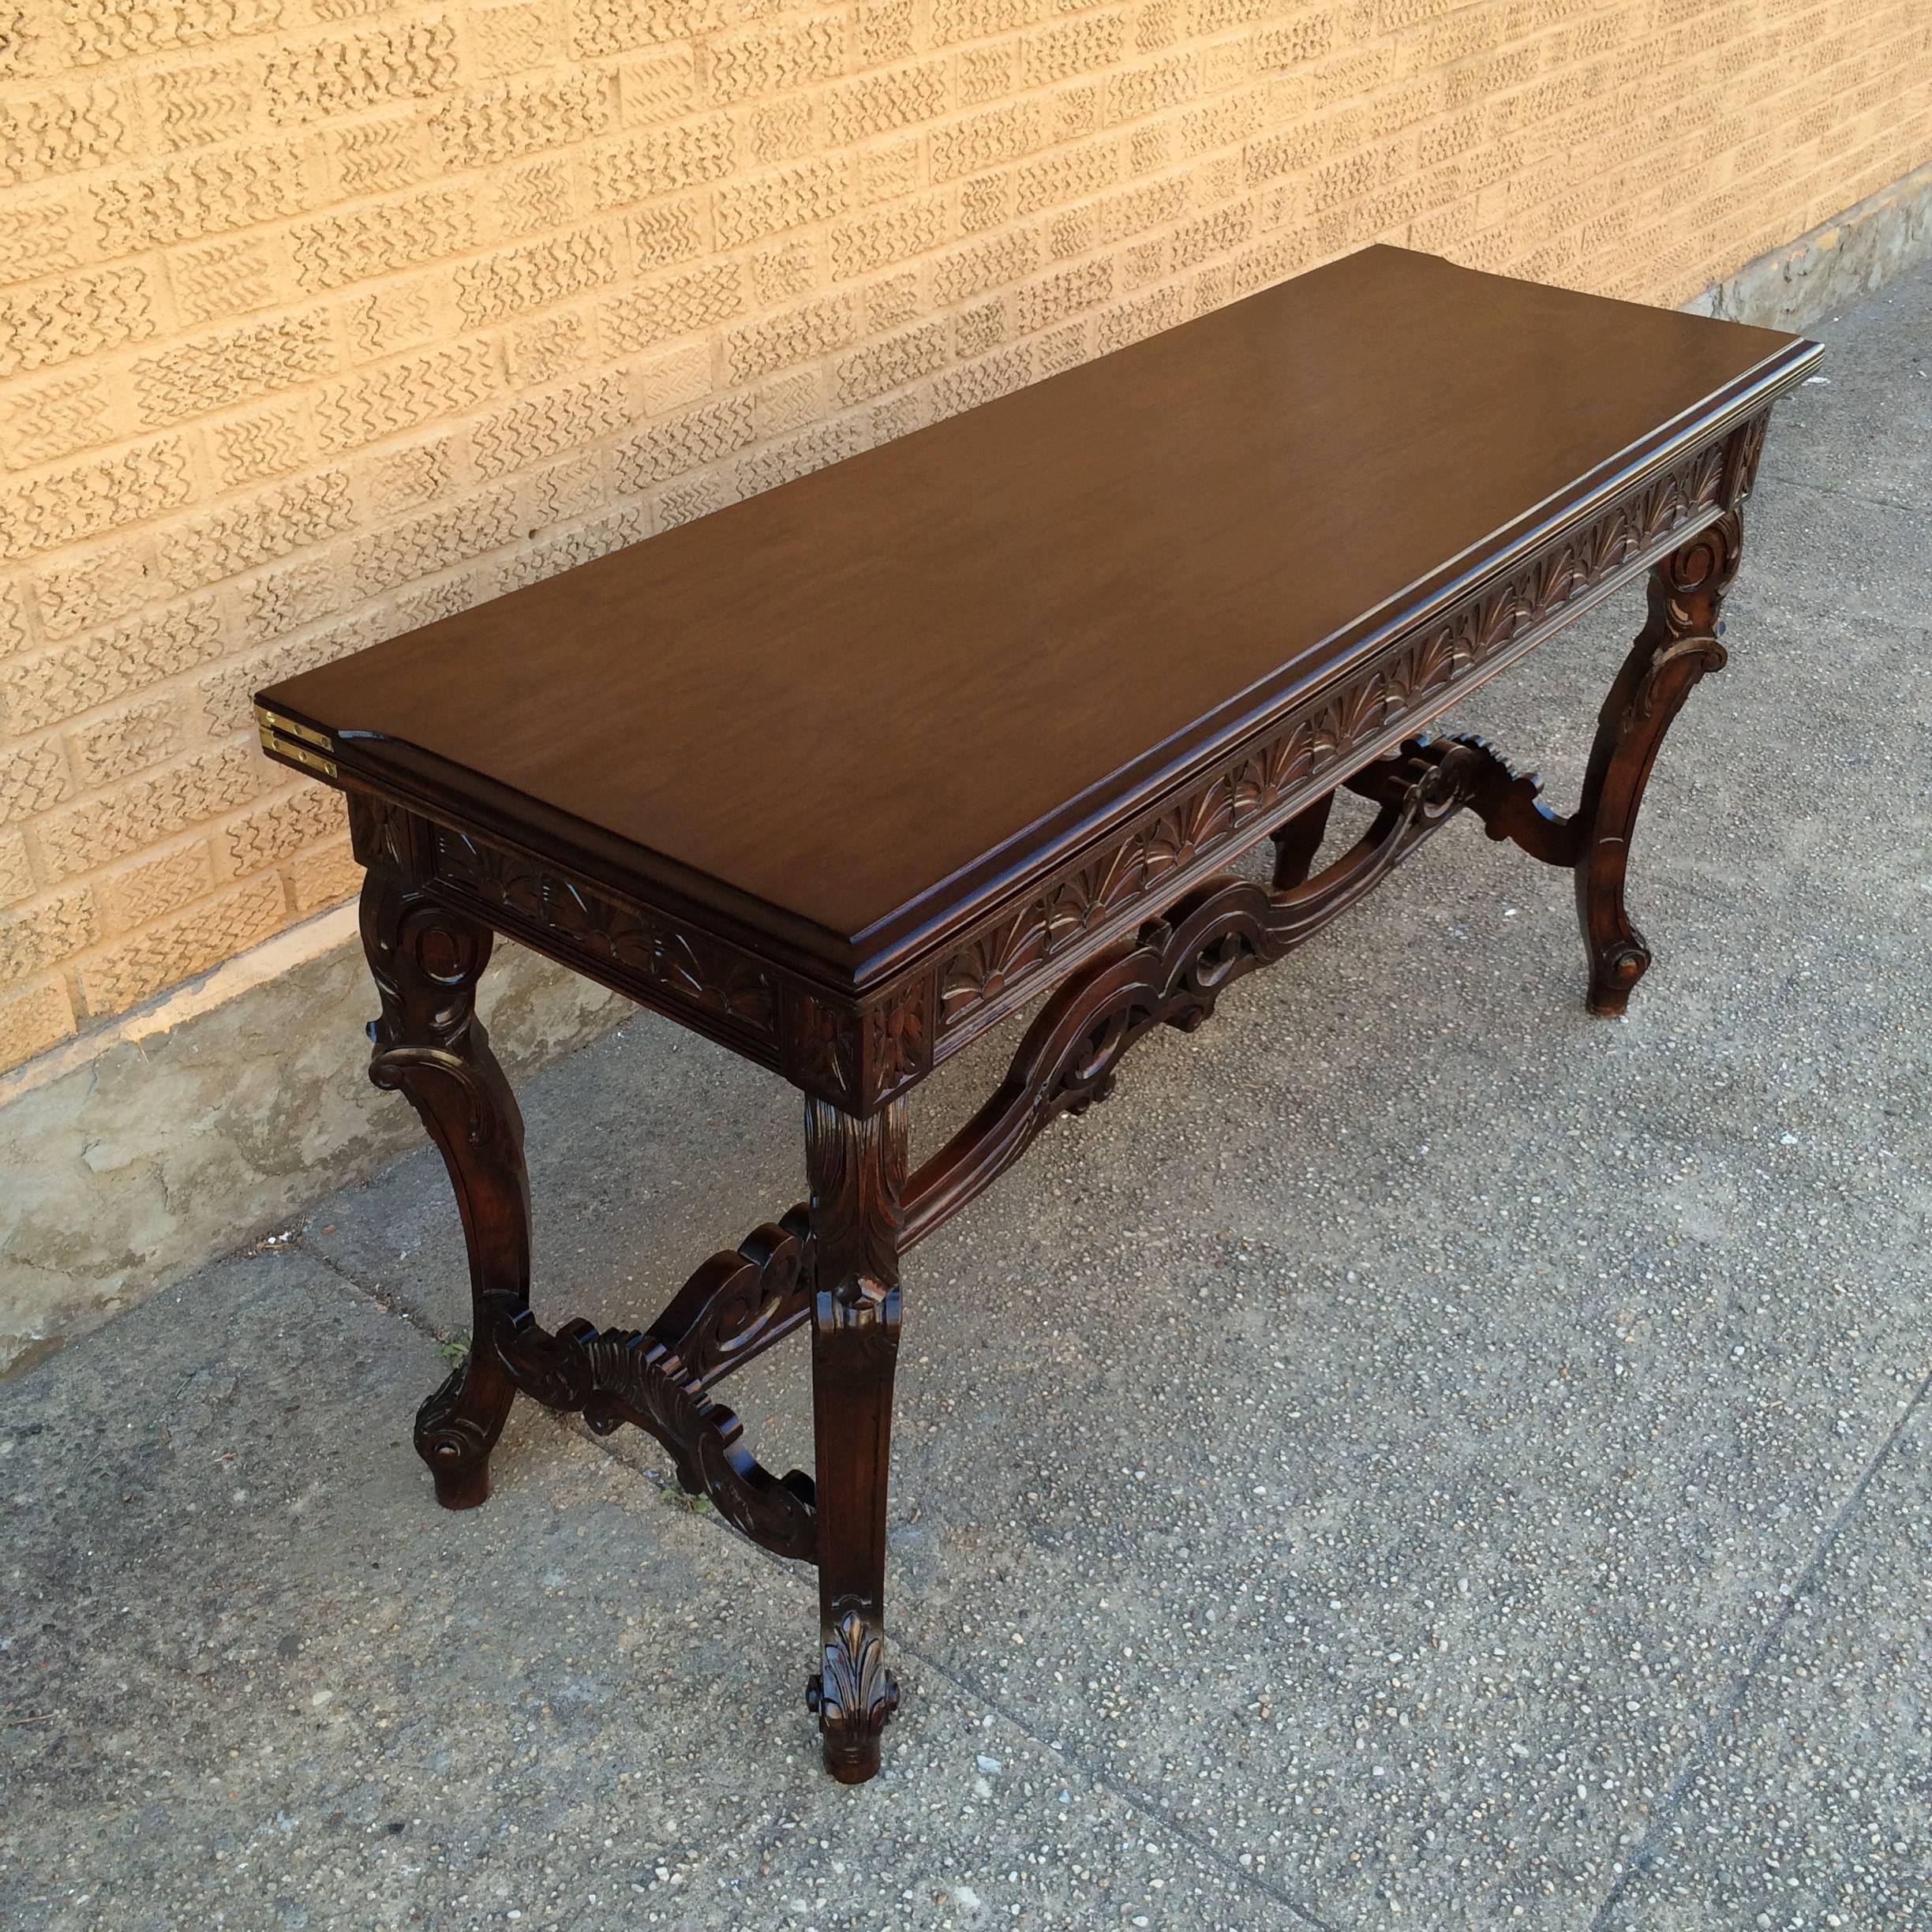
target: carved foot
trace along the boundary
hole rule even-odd
[[[1591,957],[1588,1001],[1590,1011],[1602,1017],[1620,1017],[1625,1013],[1631,993],[1653,962],[1649,947],[1633,927],[1627,933]]]
[[[842,1784],[859,1784],[871,1780],[880,1769],[880,1733],[899,1702],[898,1687],[885,1665],[882,1636],[872,1631],[857,1612],[847,1612],[824,1647],[822,1671],[807,1681],[807,1708],[818,1717],[826,1768]]]
[[[444,1507],[456,1511],[481,1506],[489,1495],[489,1458],[496,1431],[489,1427],[487,1421],[466,1413],[463,1398],[467,1365],[460,1367],[420,1406],[414,1426],[415,1449],[432,1472],[436,1501]]]

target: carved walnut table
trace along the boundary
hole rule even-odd
[[[1121,1055],[1155,1025],[1196,1026],[1230,980],[1297,947],[1466,807],[1488,833],[1574,874],[1593,1009],[1617,1013],[1651,957],[1623,904],[1628,842],[1658,744],[1694,683],[1725,661],[1718,620],[1771,405],[1821,354],[1791,336],[1487,276],[1377,247],[818,474],[274,687],[257,704],[267,751],[345,790],[365,883],[361,927],[380,1002],[371,1076],[413,1102],[447,1160],[467,1239],[475,1309],[469,1358],[420,1411],[415,1439],[447,1507],[483,1502],[491,1451],[516,1395],[662,1441],[683,1485],[765,1548],[818,1566],[821,1666],[808,1690],[835,1777],[868,1778],[897,1691],[882,1660],[886,1476],[903,1256],[1012,1166],[1046,1123],[1106,1095]],[[803,1091],[809,1200],[701,1266],[645,1332],[540,1327],[529,1307],[529,1208],[519,1112],[473,1009],[495,933],[506,934],[773,1070]],[[1649,617],[1604,703],[1578,809],[1560,818],[1481,740],[1420,736],[1422,725],[1604,596],[1648,572]],[[762,1468],[713,1391],[729,1372],[803,1326],[811,1331],[817,1477]],[[943,1150],[908,1175],[907,1095],[934,1065],[1036,996],[1046,995],[999,1088]],[[1331,795],[1344,785],[1380,807],[1365,837],[1316,871]],[[1226,869],[1261,840],[1274,842],[1271,891]]]

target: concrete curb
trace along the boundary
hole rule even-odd
[[[1853,305],[1932,254],[1932,163],[1929,163],[1784,246],[1758,256],[1686,305],[1689,311],[1768,327],[1794,331]]]
[[[351,904],[305,923],[146,1005],[0,1078],[0,1376],[24,1367],[220,1255],[271,1231],[325,1192],[366,1177],[420,1135],[409,1107],[367,1083],[363,1027],[375,1008]],[[514,1076],[522,1076],[597,1037],[631,1009],[627,1004],[509,942],[500,942],[478,1003],[495,1044]]]

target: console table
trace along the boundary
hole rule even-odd
[[[469,1357],[421,1407],[414,1437],[446,1507],[483,1502],[491,1452],[516,1395],[657,1437],[685,1486],[765,1549],[818,1565],[822,1628],[808,1697],[834,1777],[869,1778],[897,1691],[883,1655],[886,1479],[903,1256],[1011,1166],[1048,1121],[1106,1096],[1123,1054],[1155,1026],[1197,1027],[1231,980],[1297,948],[1466,807],[1495,838],[1573,873],[1594,1010],[1619,1013],[1651,956],[1624,907],[1628,844],[1653,759],[1693,684],[1725,661],[1719,616],[1772,404],[1822,354],[1788,335],[1507,280],[1378,246],[754,499],[273,687],[257,700],[264,750],[346,792],[379,1005],[370,1076],[413,1102],[447,1161],[466,1237],[474,1304]],[[500,932],[771,1069],[803,1091],[809,1200],[702,1264],[643,1331],[540,1327],[530,1309],[530,1210],[519,1110],[474,1014],[474,991]],[[1428,722],[1606,594],[1648,573],[1649,618],[1604,702],[1578,808],[1563,817],[1481,739],[1421,736]],[[768,1472],[714,1390],[731,1371],[803,1327],[811,1330],[817,1473]],[[908,1174],[907,1097],[940,1061],[1043,995],[1004,1081],[942,1150]],[[1332,794],[1344,786],[1380,807],[1364,837],[1316,870]],[[1226,869],[1264,839],[1274,848],[1271,890]]]

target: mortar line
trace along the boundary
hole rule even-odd
[[[1753,1643],[1718,1709],[1706,1719],[1659,1808],[1590,1923],[1589,1932],[1612,1932],[1610,1916],[1638,1879],[1648,1876],[1661,1849],[1658,1841],[1676,1816],[1698,1769],[1715,1764],[1715,1739],[1736,1715],[1754,1680],[1780,1642],[1802,1601],[1811,1592],[1838,1541],[1911,1422],[1932,1393],[1932,1373],[1921,1382],[1829,1522],[1798,1574],[1777,1616]]]

